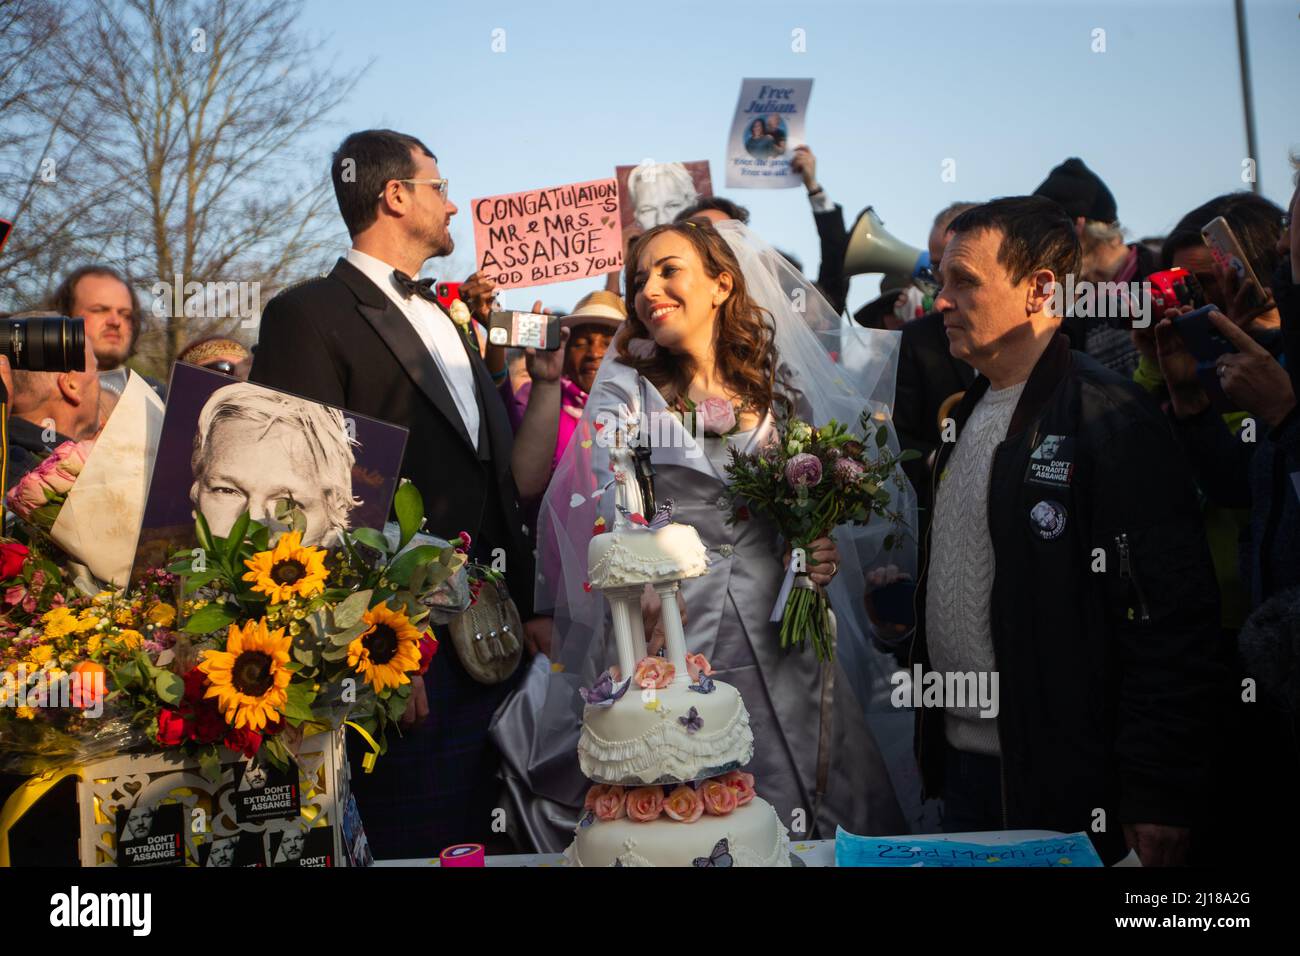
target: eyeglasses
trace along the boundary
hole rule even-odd
[[[236,374],[236,365],[226,360],[218,360],[213,362],[203,364],[202,367],[206,369],[213,370],[232,377]]]
[[[444,178],[440,179],[405,179],[393,180],[397,182],[416,184],[425,184],[433,186],[437,189],[444,200],[448,194],[449,180]],[[383,198],[384,193],[382,191],[377,198]]]

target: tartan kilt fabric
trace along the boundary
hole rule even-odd
[[[387,753],[379,757],[372,773],[365,773],[361,761],[369,749],[356,731],[348,730],[348,750],[352,789],[374,858],[378,860],[437,856],[446,846],[458,843],[482,843],[501,853],[512,849],[505,835],[492,833],[492,812],[502,804],[497,776],[500,758],[487,733],[493,714],[524,674],[527,654],[511,678],[492,686],[477,683],[460,664],[446,628],[436,629],[439,646],[424,679],[429,708],[427,720],[410,729],[389,728]]]

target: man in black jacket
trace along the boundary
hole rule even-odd
[[[917,710],[916,750],[927,796],[944,796],[946,830],[1037,828],[1089,832],[1104,860],[1112,863],[1132,847],[1146,865],[1182,862],[1205,781],[1218,671],[1211,656],[1218,623],[1215,582],[1188,469],[1168,424],[1140,389],[1069,347],[1050,304],[1054,283],[1079,268],[1079,245],[1070,221],[1048,199],[1023,197],[996,200],[958,216],[941,267],[940,308],[953,354],[981,372],[954,412],[958,439],[939,448],[935,505],[919,587],[915,673],[928,683],[936,673],[953,689],[960,674],[994,693],[977,708],[964,695],[944,694],[941,706]]]
[[[415,281],[424,260],[453,250],[447,222],[455,212],[432,152],[417,139],[385,129],[350,134],[335,153],[332,164],[333,187],[353,245],[328,276],[295,286],[271,300],[263,315],[250,380],[409,428],[402,470],[423,495],[428,532],[448,539],[465,530],[472,538],[471,558],[502,570],[533,642],[546,630],[541,620],[530,621],[534,584],[531,532],[521,521],[512,467],[512,434],[505,409],[475,344],[433,300],[427,280]],[[372,774],[353,773],[352,783],[375,857],[432,856],[451,843],[491,840],[498,755],[487,736],[488,722],[523,670],[499,685],[482,685],[472,679],[445,638],[424,679],[417,678],[406,719],[415,726],[393,741]],[[354,767],[364,749],[352,740]],[[556,440],[552,429],[546,451],[545,467]],[[558,383],[553,414],[558,426]]]

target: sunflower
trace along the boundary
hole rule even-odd
[[[247,728],[257,733],[279,717],[287,702],[286,689],[292,675],[285,667],[290,661],[291,640],[282,627],[269,632],[264,619],[246,622],[242,628],[230,625],[225,651],[206,650],[198,667],[207,677],[210,685],[204,697],[215,697],[225,720],[236,729]]]
[[[301,546],[301,534],[295,531],[282,534],[273,550],[259,552],[243,563],[251,570],[243,575],[243,580],[254,584],[253,590],[266,594],[272,604],[286,603],[296,596],[309,598],[323,591],[328,572],[324,565],[326,550]]]
[[[405,672],[418,670],[420,665],[419,643],[423,633],[410,622],[405,612],[392,610],[382,603],[365,612],[362,619],[369,627],[348,645],[348,664],[361,674],[366,682],[372,684],[377,694],[388,688],[395,688],[410,681]]]

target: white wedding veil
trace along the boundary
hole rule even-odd
[[[576,744],[583,707],[578,688],[591,685],[600,672],[615,661],[607,645],[608,613],[603,594],[587,586],[587,549],[598,517],[613,524],[613,490],[605,491],[612,477],[606,440],[602,443],[597,413],[623,401],[631,374],[610,347],[592,387],[586,410],[555,472],[540,508],[537,531],[536,613],[554,617],[549,679],[531,733],[533,738],[526,761],[526,776],[534,794],[564,804],[580,803],[584,781],[577,777]],[[817,427],[834,418],[860,434],[859,421],[865,408],[888,437],[886,448],[896,456],[900,448],[891,422],[899,332],[840,327],[839,316],[815,287],[783,256],[739,222],[730,219],[714,226],[735,254],[749,298],[770,316],[777,362],[777,389],[792,402],[795,415]],[[864,608],[864,573],[888,563],[916,575],[916,498],[900,467],[895,469],[888,508],[901,517],[897,522],[875,517],[862,527],[840,526],[833,533],[843,560],[827,592],[837,617],[837,656],[864,709],[888,682],[881,656],[870,647],[870,627]],[[852,368],[838,363],[814,331],[841,329],[840,352],[853,357]],[[654,386],[639,378],[639,387],[653,391]]]

